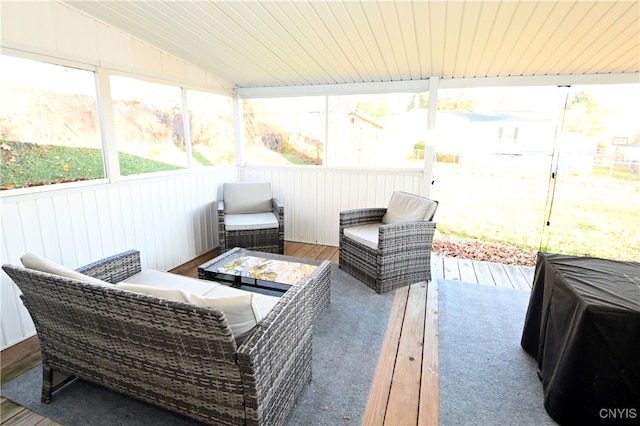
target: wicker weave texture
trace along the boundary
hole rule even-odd
[[[359,209],[340,212],[339,263],[341,269],[358,279],[379,293],[383,293],[400,287],[422,281],[427,281],[431,279],[430,263],[431,253],[436,222],[405,222],[381,225],[379,229],[378,250],[374,249],[344,236],[344,229],[348,227],[381,222],[386,209],[382,208],[374,209]]]
[[[311,339],[313,315],[306,310],[308,290],[316,281],[311,279],[285,293],[269,315],[254,330],[238,349],[224,314],[220,311],[64,278],[19,267],[4,265],[4,269],[22,291],[23,301],[33,320],[39,337],[43,361],[42,401],[49,402],[52,396],[52,371],[81,378],[209,424],[284,424],[311,375]],[[130,251],[78,269],[85,273],[111,282],[125,278],[140,269],[139,251]]]
[[[273,228],[250,230],[227,230],[224,221],[224,201],[219,201],[217,209],[218,213],[218,231],[220,248],[221,254],[235,247],[240,247],[263,252],[284,254],[284,206],[278,199],[272,198],[272,212],[278,220],[278,228]]]

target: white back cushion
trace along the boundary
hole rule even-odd
[[[223,186],[223,196],[225,213],[237,214],[256,213],[268,212],[272,211],[272,201],[271,186],[269,182],[245,182],[241,183],[225,183]]]
[[[204,296],[208,295],[218,287],[226,287],[214,281],[202,280],[177,274],[151,269],[146,269],[125,279],[126,283],[131,284],[138,284],[168,289],[178,289],[187,291]]]
[[[113,284],[94,278],[58,264],[40,256],[32,253],[25,253],[20,259],[24,267],[29,269],[52,274],[67,278],[73,279],[86,282],[97,285],[112,286]]]
[[[262,320],[263,316],[258,306],[254,299],[254,294],[250,292],[243,292],[239,294],[212,297],[208,296],[202,296],[189,291],[175,288],[164,288],[140,284],[135,284],[124,282],[120,282],[115,285],[116,288],[154,296],[166,299],[205,307],[216,308],[224,312],[226,318],[237,344],[239,346],[256,325]]]
[[[437,202],[429,199],[404,192],[396,191],[392,196],[386,213],[383,217],[382,222],[386,224],[413,221],[426,221],[431,220],[437,207]]]

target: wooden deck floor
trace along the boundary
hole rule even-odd
[[[439,393],[437,280],[442,279],[461,281],[469,283],[530,290],[533,279],[533,268],[436,256],[432,256],[432,282],[416,284],[397,290],[384,342],[363,420],[361,425],[437,425],[439,416]],[[3,384],[41,363],[37,338],[33,337],[1,352],[0,380]],[[54,426],[59,424],[3,398],[0,401],[0,425],[25,425]],[[338,262],[338,249],[334,247],[292,242],[285,242],[285,255]],[[192,277],[197,275],[197,266],[216,256],[218,251],[214,250],[171,271]]]

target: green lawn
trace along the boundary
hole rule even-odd
[[[625,174],[622,179],[598,174],[559,176],[549,222],[547,227],[547,194],[550,182],[547,173],[525,174],[518,171],[504,171],[492,169],[471,168],[456,164],[436,163],[434,168],[435,182],[431,196],[440,202],[435,220],[438,224],[438,232],[513,245],[533,251],[541,250],[545,251],[581,255],[588,255],[623,260],[640,260],[640,181],[636,175]]]
[[[38,185],[96,179],[105,177],[102,150],[87,148],[72,148],[54,145],[44,145],[10,142],[5,141],[1,143],[2,159],[0,166],[0,186],[4,189],[19,188]],[[179,169],[182,168],[177,166],[123,153],[119,153],[121,173],[127,175]]]

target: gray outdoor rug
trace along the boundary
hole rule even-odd
[[[440,402],[440,424],[444,426],[483,425],[556,425],[544,410],[542,385],[537,376],[537,362],[520,347],[521,335],[529,299],[529,292],[497,287],[439,280]]]
[[[379,295],[332,264],[331,304],[319,317],[314,328],[312,380],[306,389],[290,420],[289,425],[316,425],[359,424],[363,415],[394,298],[395,292]],[[40,403],[41,367],[37,367],[3,386],[0,393],[5,397],[42,415],[65,425],[92,426],[109,425],[198,425],[195,421],[83,381],[76,381],[55,394],[51,404]]]

